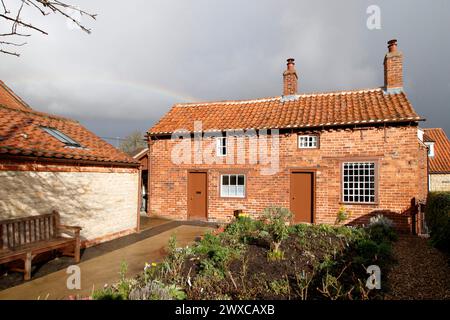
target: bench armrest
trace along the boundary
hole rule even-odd
[[[63,233],[66,233],[75,237],[79,237],[80,232],[82,228],[78,226],[77,226],[59,225],[59,231]]]

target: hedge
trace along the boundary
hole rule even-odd
[[[444,250],[448,252],[450,251],[450,192],[429,192],[427,202],[425,213],[426,222],[430,232],[431,243],[436,247]]]

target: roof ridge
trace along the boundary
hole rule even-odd
[[[7,106],[0,104],[0,108],[8,109],[9,110],[14,112],[18,112],[27,114],[31,114],[36,116],[40,116],[46,118],[57,120],[79,123],[77,120],[74,120],[66,117],[53,115],[46,113],[34,110],[35,109],[25,110],[19,109],[8,106]]]
[[[281,100],[284,96],[274,96],[272,97],[259,98],[253,99],[231,100],[223,100],[200,102],[196,102],[178,103],[174,104],[174,107],[182,107],[205,106],[209,106],[215,104],[229,104],[227,105],[252,103],[265,102],[277,100]],[[359,89],[322,92],[317,92],[298,94],[293,96],[300,98],[305,97],[326,96],[335,95],[350,94],[370,92],[380,91],[384,90],[380,87]]]

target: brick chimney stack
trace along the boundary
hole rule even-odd
[[[385,56],[384,61],[384,86],[387,91],[394,89],[399,89],[403,88],[403,54],[397,50],[397,40],[393,39],[393,40],[388,41],[388,52]]]
[[[295,63],[293,58],[289,58],[288,60],[287,58],[287,68],[285,72],[284,70],[283,77],[283,95],[286,96],[293,95],[297,94],[298,78],[295,67]]]

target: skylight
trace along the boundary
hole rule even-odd
[[[77,142],[68,136],[58,130],[54,128],[46,127],[41,127],[43,130],[52,136],[65,144],[65,145],[70,147],[81,148],[82,146]]]

